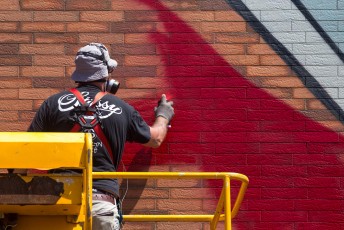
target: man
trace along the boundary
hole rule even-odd
[[[113,94],[107,93],[98,97],[103,92],[112,87],[116,88],[115,82],[109,80],[108,76],[117,65],[116,61],[110,58],[109,53],[105,46],[99,43],[90,43],[80,49],[77,53],[75,60],[76,68],[71,77],[78,85],[74,91],[66,91],[53,95],[43,102],[35,116],[28,130],[32,132],[60,132],[79,131],[84,127],[76,125],[78,119],[77,115],[80,114],[84,105],[94,105],[93,110],[101,126],[101,131],[105,137],[102,140],[100,133],[95,131],[95,127],[84,131],[91,132],[93,137],[93,171],[98,172],[115,172],[122,157],[125,141],[137,142],[149,147],[155,148],[160,146],[164,139],[167,133],[168,125],[174,114],[173,102],[167,100],[164,94],[155,109],[156,120],[152,126],[148,126],[137,111],[131,106]],[[120,229],[118,209],[117,210],[116,200],[119,196],[119,188],[117,180],[107,179],[99,179],[93,181],[93,206],[92,210],[93,220],[93,229],[98,230],[108,230]],[[78,112],[75,111],[79,108]]]

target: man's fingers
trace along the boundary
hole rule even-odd
[[[161,100],[160,99],[161,103],[166,103],[167,99],[166,100],[166,96],[167,95],[163,94],[162,93]]]

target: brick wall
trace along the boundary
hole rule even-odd
[[[0,103],[0,131],[25,131],[42,101],[50,95],[73,86],[70,76],[74,68],[74,55],[80,47],[90,42],[103,42],[111,51],[111,56],[119,62],[119,66],[111,76],[122,82],[118,95],[135,106],[149,122],[153,121],[153,108],[162,93],[166,93],[175,103],[176,114],[166,141],[161,148],[154,150],[147,149],[135,144],[128,144],[123,161],[127,171],[226,171],[243,173],[250,178],[250,185],[238,216],[234,221],[234,229],[341,229],[343,224],[343,199],[344,173],[342,153],[344,149],[342,134],[344,130],[343,123],[343,27],[342,18],[344,7],[342,0],[312,1],[290,0],[248,0],[244,1],[224,0],[73,0],[0,0]],[[125,214],[132,213],[170,214],[188,213],[192,214],[213,213],[222,186],[220,182],[195,180],[160,180],[136,180],[127,182],[129,189],[124,204]],[[127,223],[124,229],[209,229],[208,223]],[[120,186],[124,195],[127,185],[124,180]],[[234,183],[233,196],[238,189]]]

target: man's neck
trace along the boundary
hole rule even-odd
[[[102,91],[104,91],[105,83],[106,82],[81,82],[83,83],[78,83],[78,86],[89,85],[90,85],[94,86],[98,88]]]

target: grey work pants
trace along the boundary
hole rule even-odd
[[[93,223],[92,226],[92,230],[120,230],[119,216],[117,206],[109,202],[105,201],[97,200],[93,200],[92,205],[92,218]]]

